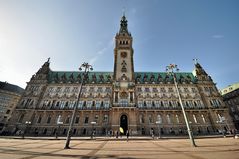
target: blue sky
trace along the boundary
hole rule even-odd
[[[85,61],[92,63],[95,71],[113,71],[113,59],[114,37],[118,30],[123,8],[125,8],[126,16],[128,20],[128,27],[133,37],[134,57],[135,71],[149,71],[160,72],[165,71],[166,64],[177,63],[182,72],[190,72],[194,69],[192,58],[197,58],[201,64],[212,77],[218,88],[222,88],[239,81],[239,0],[116,0],[24,0],[0,0],[0,80],[19,85],[25,87],[30,78],[41,66],[46,61],[48,57],[51,57],[51,70],[57,70],[76,71],[79,65]]]

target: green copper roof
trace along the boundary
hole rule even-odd
[[[156,83],[163,82],[171,82],[173,81],[173,77],[169,75],[165,72],[135,72],[135,81],[139,83],[152,82]],[[178,73],[174,73],[176,74],[176,78],[179,83],[185,82],[187,83],[191,82],[195,83],[196,82],[196,78],[195,77],[192,73],[184,72],[180,72]]]
[[[58,82],[66,83],[70,82],[73,83],[81,81],[81,80],[83,76],[83,72],[69,71],[53,71],[49,73],[49,76],[48,81],[51,83],[60,83]],[[86,79],[87,83],[111,83],[113,78],[112,77],[113,73],[111,72],[89,72],[88,74],[88,78]]]
[[[80,73],[75,71],[52,71],[49,73],[49,77],[48,79],[49,83],[71,83],[80,82],[83,76],[83,74],[81,71]],[[137,83],[149,83],[172,82],[173,80],[172,76],[168,76],[166,72],[135,72],[134,76],[136,84]],[[113,77],[113,72],[89,72],[88,75],[87,80],[86,78],[87,83],[104,83],[104,84],[108,83],[112,83]],[[197,81],[196,80],[195,76],[191,73],[179,72],[181,73],[176,73],[176,77],[178,82],[180,83],[184,82],[188,83],[191,82],[195,83]]]

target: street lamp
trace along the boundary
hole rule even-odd
[[[94,125],[96,125],[96,122],[94,121],[91,122],[92,128],[91,139],[93,139],[94,135]]]
[[[161,134],[160,125],[162,123],[162,119],[160,117],[160,120],[159,118],[157,122],[156,120],[156,124],[158,124],[158,132],[159,138],[161,138]]]
[[[25,138],[25,134],[27,134],[28,125],[32,124],[31,123],[31,121],[27,121],[25,122],[26,126],[24,132],[23,130],[23,134],[22,138],[24,139]]]
[[[69,127],[67,134],[66,143],[64,149],[70,149],[70,142],[72,130],[72,128],[74,121],[76,113],[77,107],[79,104],[79,102],[82,90],[82,87],[84,84],[85,77],[88,75],[88,72],[93,70],[93,67],[87,63],[84,62],[80,67],[79,70],[82,71],[83,69],[84,73],[83,71],[83,77],[81,81],[80,88],[77,99],[76,103],[74,105],[73,113],[71,119]]]
[[[169,66],[166,66],[166,72],[171,76],[173,76],[173,78],[175,86],[179,100],[180,104],[183,114],[185,122],[187,127],[187,132],[188,130],[189,137],[191,141],[191,146],[196,147],[196,144],[195,144],[191,129],[190,130],[190,126],[185,112],[182,101],[179,91],[178,86],[177,80],[176,79],[175,70],[178,71],[180,70],[176,67],[178,66],[174,64],[170,64]]]

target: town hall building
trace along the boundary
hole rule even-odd
[[[93,129],[97,135],[104,135],[118,131],[120,127],[124,130],[124,134],[128,130],[133,135],[150,135],[153,131],[155,134],[168,135],[186,135],[187,131],[181,107],[174,83],[173,78],[165,72],[138,72],[134,70],[134,59],[133,38],[131,34],[128,30],[126,17],[122,16],[120,23],[120,28],[115,37],[114,60],[114,65],[113,72],[99,72],[91,71],[84,77],[82,72],[72,71],[57,71],[51,70],[49,58],[42,66],[32,77],[28,83],[26,88],[6,128],[13,134],[21,130],[29,135],[52,136],[57,133],[62,136],[66,136],[73,111],[79,92],[80,83],[84,79],[79,105],[77,105],[77,109],[72,131],[72,136],[79,136],[90,135]],[[223,130],[228,131],[234,128],[230,119],[227,107],[223,101],[221,96],[215,84],[212,79],[198,62],[195,62],[195,69],[191,72],[176,72],[176,79],[178,83],[178,87],[189,122],[194,135],[215,134]]]

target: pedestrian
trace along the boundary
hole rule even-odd
[[[127,139],[127,143],[128,141],[129,135],[129,131],[127,129],[126,133]]]
[[[154,130],[152,128],[151,133],[151,135],[154,140]]]
[[[233,129],[233,134],[234,140],[236,138],[237,130],[235,129]]]
[[[117,130],[116,132],[116,137],[117,139],[119,134]]]

